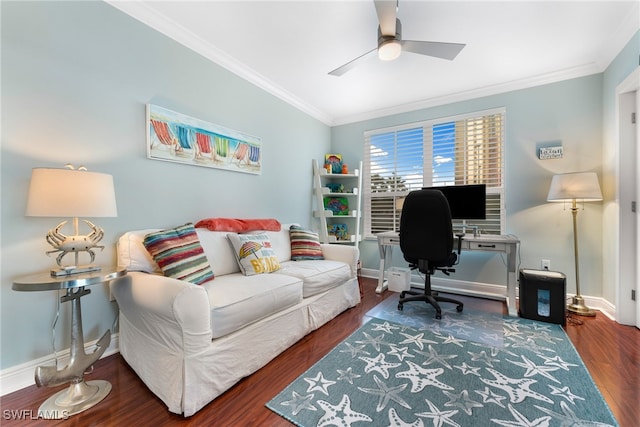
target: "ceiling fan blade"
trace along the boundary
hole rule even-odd
[[[376,11],[378,17],[381,34],[385,36],[395,36],[396,32],[396,22],[397,14],[398,0],[374,0]]]
[[[336,76],[340,76],[353,68],[357,65],[362,62],[374,53],[377,52],[377,48],[375,48],[347,63],[328,73],[328,74]]]
[[[455,43],[435,42],[424,41],[402,40],[402,50],[419,54],[450,60],[454,59],[466,45],[464,44]]]

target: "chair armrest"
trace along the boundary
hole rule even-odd
[[[320,244],[325,259],[345,262],[351,267],[351,278],[357,278],[357,266],[359,258],[359,249],[355,246],[336,244]]]
[[[186,355],[191,352],[197,353],[207,347],[212,339],[210,327],[210,312],[208,295],[205,288],[187,282],[166,277],[159,275],[140,272],[130,272],[124,277],[114,280],[110,284],[111,291],[117,301],[121,314],[141,333],[177,351],[184,351]]]

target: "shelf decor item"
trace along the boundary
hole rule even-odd
[[[331,169],[331,173],[335,174],[339,174],[343,173],[342,170],[343,163],[341,154],[325,154],[325,164],[324,162],[325,168],[330,165]]]
[[[329,224],[327,227],[329,236],[334,236],[338,240],[349,240],[348,229],[347,224],[336,223],[334,224]]]
[[[329,210],[335,215],[347,216],[349,214],[348,199],[345,197],[325,197],[324,200],[324,206],[326,210]]]
[[[344,184],[340,183],[327,183],[326,182],[325,187],[327,187],[331,193],[345,193]]]

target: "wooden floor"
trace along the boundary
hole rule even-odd
[[[118,354],[100,360],[86,380],[107,379],[113,386],[111,393],[98,405],[67,420],[58,421],[37,419],[38,406],[51,394],[67,387],[39,388],[35,385],[2,397],[0,426],[99,426],[122,425],[158,427],[168,425],[193,426],[292,426],[289,422],[267,409],[264,404],[366,321],[366,313],[385,298],[398,296],[394,293],[375,294],[375,279],[362,279],[364,294],[362,303],[342,314],[318,330],[311,333],[256,373],[245,379],[190,418],[169,413],[163,403],[154,396],[138,378]],[[634,327],[621,326],[602,315],[592,318],[580,318],[582,325],[567,324],[567,332],[621,426],[626,427],[637,427],[640,416],[640,331]],[[466,307],[480,310],[495,302],[477,298],[463,298]],[[506,315],[506,307],[503,303],[503,310]]]

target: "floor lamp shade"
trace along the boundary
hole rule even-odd
[[[555,202],[570,202],[573,221],[574,253],[576,285],[576,294],[572,299],[572,303],[567,306],[567,311],[576,314],[586,316],[594,316],[596,312],[584,305],[584,300],[580,293],[579,268],[578,238],[577,227],[577,201],[587,202],[588,201],[598,201],[602,200],[602,195],[598,181],[597,174],[592,172],[582,172],[578,173],[573,173],[561,174],[553,176],[546,201]]]
[[[113,179],[112,175],[82,170],[46,168],[33,168],[32,173],[26,211],[26,216],[47,217],[81,217],[85,218],[100,217],[117,217],[117,210]]]
[[[597,173],[592,172],[583,172],[579,173],[574,173],[560,174],[553,176],[546,201],[571,202],[574,200],[591,201],[598,201],[602,200],[602,195],[598,181]]]

